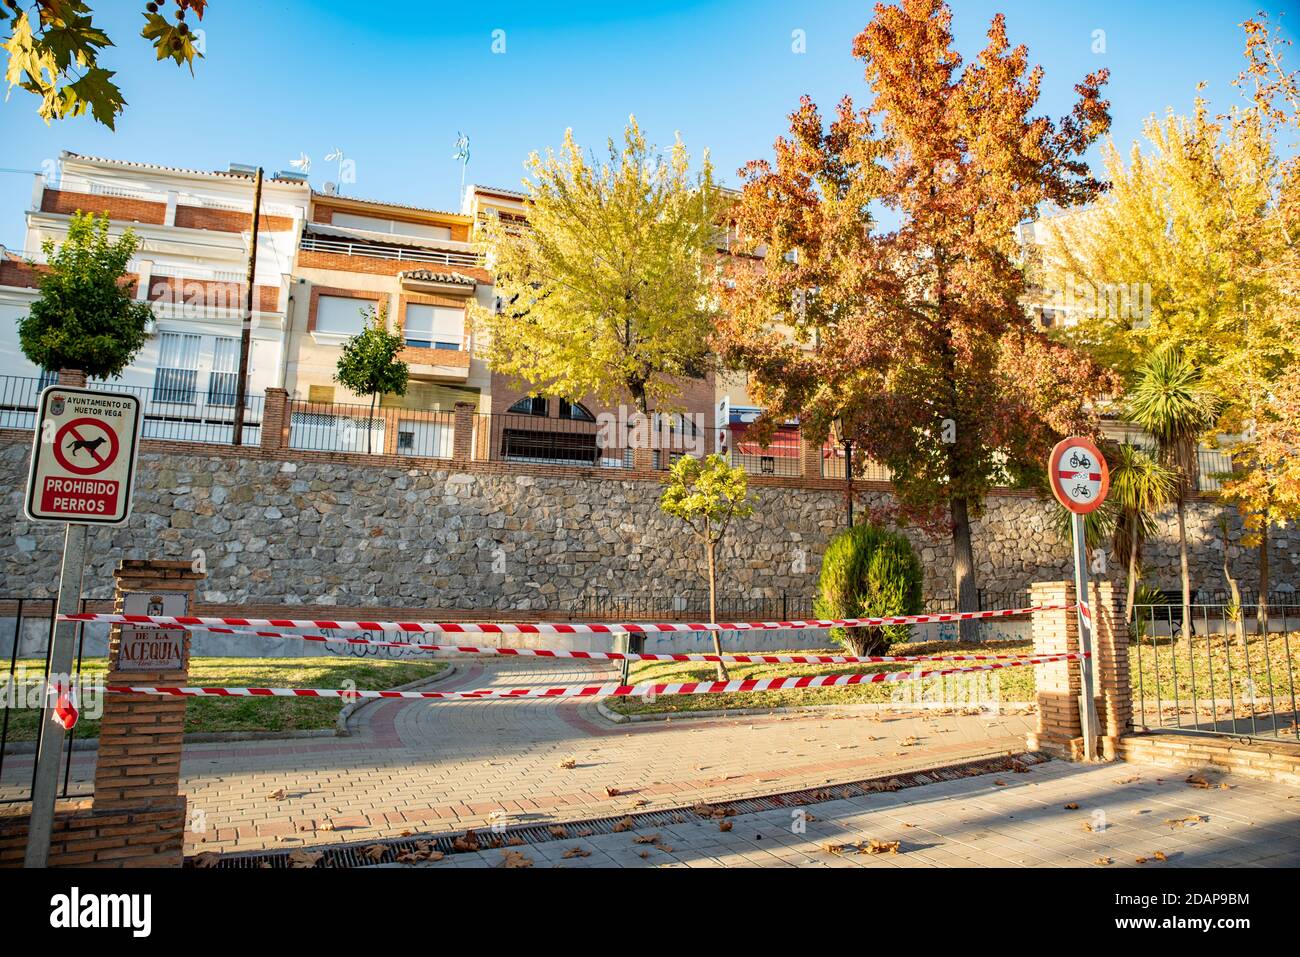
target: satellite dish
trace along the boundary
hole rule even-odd
[[[324,185],[324,194],[332,196],[337,194],[337,184],[333,182],[326,182]]]

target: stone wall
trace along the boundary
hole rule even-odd
[[[595,592],[621,596],[699,594],[702,550],[678,522],[658,512],[659,486],[652,476],[552,476],[495,468],[460,471],[362,463],[357,456],[183,447],[147,441],[141,452],[133,516],[125,528],[92,528],[84,594],[101,599],[112,594],[112,569],[121,558],[204,559],[208,576],[197,599],[203,605],[480,609],[565,613],[578,596]],[[829,483],[754,479],[756,516],[736,526],[722,551],[721,590],[735,599],[808,594],[815,584],[825,544],[842,522],[843,494]],[[1018,493],[992,496],[974,534],[979,587],[994,594],[1020,593],[1034,580],[1061,579],[1069,574],[1069,551],[1054,522],[1055,503]],[[56,594],[62,527],[26,522],[21,506],[31,434],[0,432],[0,597],[41,597]],[[1221,509],[1207,500],[1190,508],[1193,583],[1214,591],[1224,589],[1215,522]],[[927,570],[926,599],[933,607],[950,599],[951,545],[915,532],[914,539]],[[1177,587],[1177,553],[1171,514],[1145,557],[1161,587]],[[1300,582],[1300,538],[1293,529],[1273,542],[1273,585]],[[1230,546],[1236,573],[1253,589],[1257,554]],[[867,492],[870,504],[885,504],[886,490]]]

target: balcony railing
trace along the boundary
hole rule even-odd
[[[477,267],[483,265],[483,256],[477,253],[410,248],[308,236],[301,239],[300,249],[305,252],[319,252],[350,256],[358,256],[436,265]]]
[[[143,416],[141,437],[213,444],[230,444],[233,436],[233,407],[210,402],[195,388],[185,401],[184,390],[128,386],[113,382],[90,380],[86,388],[99,391],[133,394],[141,400]],[[0,376],[0,428],[34,429],[40,391],[49,379]],[[260,444],[264,396],[249,394],[246,398],[243,445],[256,446]]]

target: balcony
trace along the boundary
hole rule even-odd
[[[400,360],[408,364],[409,375],[414,379],[463,382],[468,379],[472,356],[470,336],[436,334],[436,338],[430,339],[410,337],[406,338],[406,347],[397,355]]]
[[[480,253],[447,250],[421,249],[325,238],[317,236],[304,236],[300,243],[300,252],[388,260],[399,262],[448,266],[483,267],[483,257]],[[324,265],[306,261],[303,265]]]

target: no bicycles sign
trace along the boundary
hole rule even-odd
[[[1059,442],[1054,448],[1049,458],[1049,478],[1054,495],[1067,510],[1080,515],[1090,513],[1101,505],[1109,491],[1109,472],[1107,463],[1097,447],[1091,440],[1083,437],[1070,437]]]
[[[114,525],[124,523],[129,517],[141,412],[139,399],[133,395],[101,392],[55,385],[41,392],[25,505],[26,514],[32,520]]]

